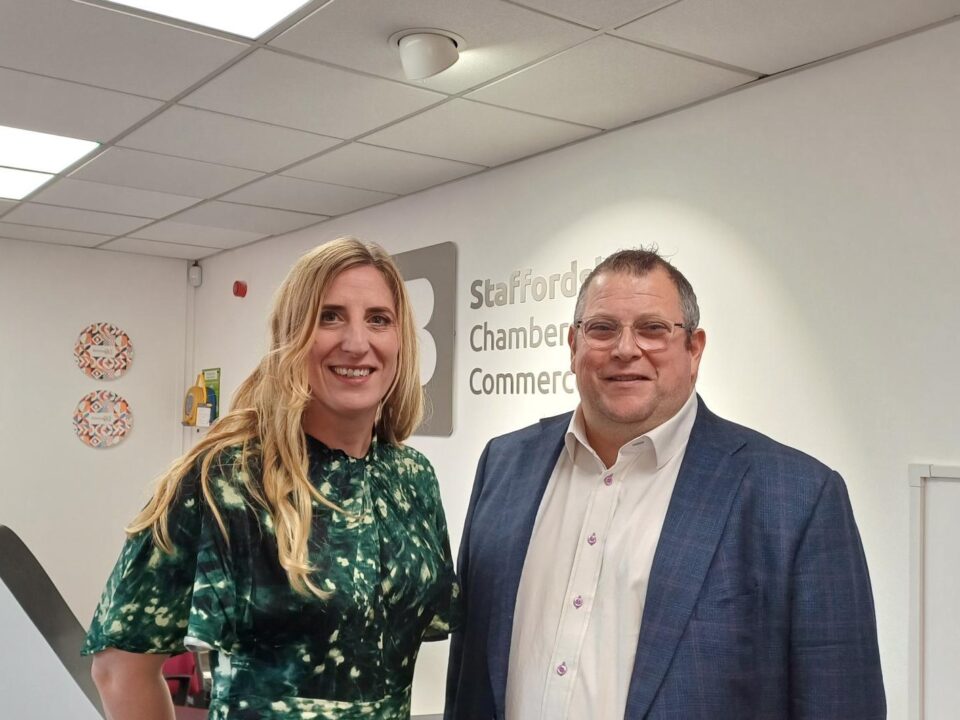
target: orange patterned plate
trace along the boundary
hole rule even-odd
[[[73,416],[73,422],[76,433],[82,442],[93,448],[106,448],[117,444],[127,435],[132,427],[133,419],[129,404],[124,398],[108,390],[98,390],[85,395],[79,402]]]
[[[98,380],[110,380],[118,378],[128,370],[133,361],[133,347],[131,339],[126,333],[110,323],[101,322],[91,324],[81,331],[74,349],[74,356],[78,366],[87,375]]]

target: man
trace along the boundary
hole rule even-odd
[[[679,271],[653,251],[627,249],[610,256],[593,271],[582,286],[568,340],[581,399],[578,410],[490,441],[480,460],[461,543],[459,568],[466,606],[466,623],[452,640],[445,720],[727,720],[872,720],[886,717],[872,596],[864,554],[842,478],[813,458],[712,414],[693,390],[706,341],[693,288]]]

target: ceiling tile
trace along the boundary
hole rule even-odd
[[[5,102],[0,105],[0,124],[8,126],[99,142],[106,142],[161,106],[161,102],[131,95],[26,73],[0,68],[0,97],[20,99],[14,102]]]
[[[443,99],[441,95],[425,90],[329,67],[313,62],[298,59],[267,50],[258,50],[184,99],[183,104],[341,138],[349,138],[421,109]]]
[[[398,50],[387,42],[393,33],[408,28],[440,28],[460,35],[466,41],[460,59],[453,67],[431,78],[420,81],[416,85],[451,93],[459,92],[590,37],[590,30],[497,0],[419,0],[415,2],[383,2],[379,0],[353,0],[327,4],[273,41],[274,45],[337,64],[404,81]]]
[[[220,252],[219,248],[200,247],[202,246],[160,242],[129,237],[124,237],[108,242],[98,249],[182,259],[195,260]]]
[[[203,198],[215,196],[261,176],[259,172],[170,156],[114,147],[107,150],[71,174],[71,178],[89,180],[116,185]]]
[[[567,143],[597,133],[594,129],[512,111],[461,99],[456,99],[367,137],[364,142],[482,165],[493,166]]]
[[[847,0],[840,3],[830,0],[685,0],[623,27],[616,34],[645,42],[658,44],[768,74],[811,62],[955,15],[960,11],[960,4],[955,0]]]
[[[54,205],[154,218],[164,217],[198,203],[203,199],[100,183],[66,178],[57,181],[30,199],[34,201]]]
[[[162,99],[171,98],[237,55],[248,46],[243,44],[71,0],[0,0],[0,66],[66,79]]]
[[[210,226],[250,232],[257,232],[269,235],[289,232],[326,219],[324,215],[312,215],[276,209],[218,201],[211,201],[181,213],[174,218],[175,222]]]
[[[754,77],[608,36],[600,36],[533,67],[472,93],[469,97],[494,104],[603,128],[609,129],[698,100],[755,79]]]
[[[515,4],[539,10],[583,24],[593,28],[608,28],[620,25],[679,0],[608,0],[588,2],[581,0],[516,0]]]
[[[2,219],[7,222],[85,232],[114,235],[123,234],[148,223],[149,219],[93,211],[30,203],[22,203]]]
[[[93,234],[59,229],[22,225],[4,222],[0,222],[0,237],[4,237],[21,240],[74,245],[88,247],[94,247],[110,239],[112,235]]]
[[[278,175],[266,178],[226,195],[223,199],[229,201],[326,215],[330,216],[342,214],[394,198],[395,195]]]
[[[173,106],[120,141],[122,146],[232,166],[270,172],[338,144],[338,139],[188,107]]]
[[[272,233],[262,233],[216,227],[205,225],[193,224],[165,220],[137,230],[130,235],[132,237],[170,243],[204,246],[222,249],[232,248],[244,245],[267,236]]]
[[[352,143],[289,169],[283,175],[398,194],[411,193],[441,183],[468,175],[485,169],[480,166],[358,143]]]

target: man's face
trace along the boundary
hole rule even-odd
[[[625,442],[658,426],[677,413],[692,392],[705,342],[705,333],[698,328],[687,343],[687,331],[676,327],[665,349],[647,353],[639,348],[630,328],[623,328],[618,341],[607,350],[589,347],[580,330],[572,326],[568,338],[571,349],[571,368],[576,376],[588,437],[611,437]],[[604,317],[629,326],[639,321],[662,320],[672,324],[683,322],[679,293],[665,270],[658,268],[641,277],[620,273],[602,273],[594,279],[587,291],[583,318]]]

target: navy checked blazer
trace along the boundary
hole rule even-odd
[[[873,600],[866,562],[844,483],[839,475],[811,457],[710,413],[701,400],[653,561],[624,719],[634,720],[882,720],[886,715]],[[570,418],[568,413],[490,441],[480,459],[461,543],[458,568],[464,592],[466,619],[461,631],[452,636],[444,720],[503,720],[510,640],[519,581],[538,506],[561,449]]]

